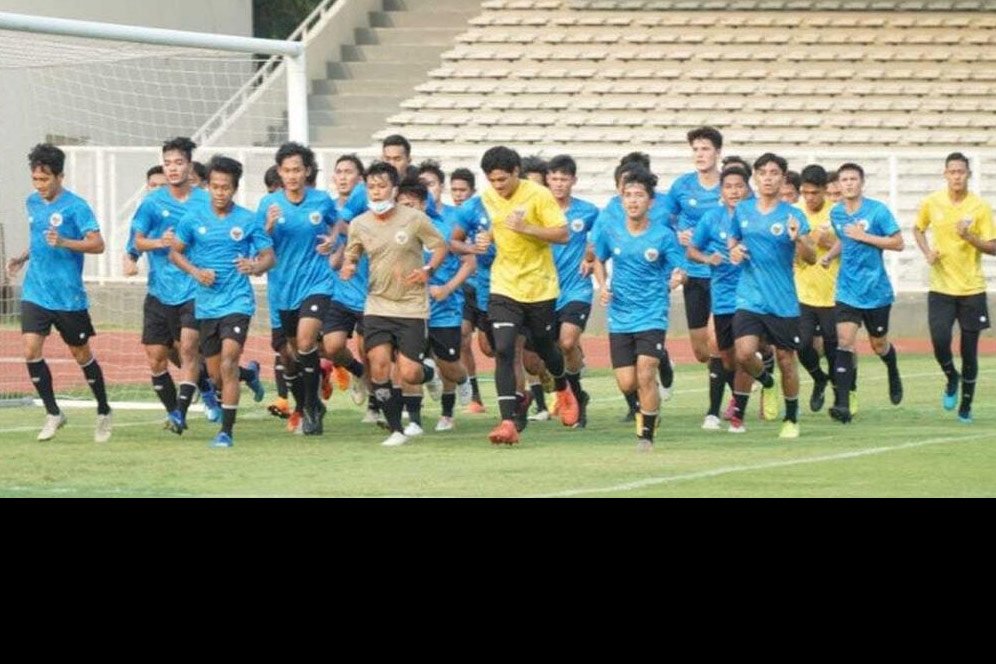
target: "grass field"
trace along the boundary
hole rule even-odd
[[[901,356],[906,398],[899,408],[888,404],[884,367],[876,358],[862,356],[860,375],[860,413],[850,426],[833,423],[826,414],[808,412],[809,379],[803,381],[802,438],[789,442],[777,439],[779,424],[758,421],[756,395],[751,401],[745,436],[699,430],[706,399],[705,368],[684,364],[677,369],[675,398],[665,406],[654,453],[637,454],[633,426],[618,422],[625,408],[608,371],[593,371],[584,382],[593,398],[587,431],[567,430],[557,422],[531,422],[517,448],[493,448],[485,437],[495,421],[493,399],[488,401],[488,415],[459,417],[457,432],[432,434],[439,405],[427,399],[425,411],[428,433],[405,448],[385,449],[378,444],[385,436],[378,428],[358,423],[362,413],[342,394],[334,394],[324,438],[294,437],[245,394],[236,429],[236,447],[224,451],[206,447],[217,427],[192,414],[190,430],[181,438],[160,429],[160,412],[117,410],[113,441],[103,446],[92,442],[93,409],[68,409],[70,422],[52,442],[40,443],[34,439],[44,417],[41,408],[0,408],[0,495],[10,497],[187,497],[198,496],[461,497],[586,496],[617,497],[733,497],[996,496],[996,367],[983,359],[973,425],[963,425],[940,407],[941,377],[931,357]],[[493,396],[493,384],[483,383],[484,394]]]

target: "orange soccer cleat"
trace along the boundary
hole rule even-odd
[[[321,399],[327,401],[331,396],[333,390],[331,380],[331,376],[333,369],[332,363],[325,359],[321,359],[320,363],[321,379]]]
[[[572,426],[578,421],[580,414],[580,410],[578,402],[569,385],[562,390],[556,391],[557,410],[564,426]]]
[[[287,427],[288,432],[295,433],[302,433],[302,413],[298,411],[294,411],[290,416],[288,420]]]
[[[519,442],[519,436],[513,420],[503,420],[489,433],[489,439],[492,444],[500,444],[513,445]]]
[[[340,391],[345,392],[351,387],[351,375],[346,368],[335,364],[332,371],[334,377],[335,385]]]
[[[481,402],[473,401],[466,407],[465,412],[471,414],[482,414],[486,411],[485,407]]]

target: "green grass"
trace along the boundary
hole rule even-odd
[[[217,427],[192,414],[190,430],[181,439],[161,429],[159,412],[118,410],[111,444],[92,443],[93,410],[69,410],[70,424],[47,444],[33,440],[44,416],[40,408],[0,409],[0,496],[95,496],[536,496],[675,497],[996,496],[995,369],[983,362],[973,425],[962,425],[939,405],[942,380],[931,357],[900,357],[907,397],[899,408],[888,404],[883,364],[864,355],[860,372],[861,410],[853,425],[833,424],[825,413],[808,413],[809,380],[803,380],[802,438],[788,443],[777,438],[779,424],[758,421],[756,396],[751,400],[747,435],[700,431],[706,396],[705,368],[682,365],[677,372],[675,399],[666,405],[654,453],[636,454],[633,428],[618,421],[625,408],[608,371],[593,372],[584,383],[593,396],[588,430],[567,430],[557,422],[531,423],[516,448],[493,448],[485,438],[495,421],[493,399],[488,399],[488,415],[459,417],[458,431],[447,434],[428,433],[409,447],[382,449],[383,431],[358,422],[362,414],[343,394],[334,395],[324,438],[294,437],[245,394],[232,450],[212,450],[206,446]],[[439,404],[426,400],[426,428],[434,426]],[[483,384],[484,394],[493,394],[493,384]]]

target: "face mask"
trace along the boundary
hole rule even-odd
[[[368,209],[377,215],[383,215],[390,211],[395,206],[395,202],[391,199],[387,199],[383,201],[375,202],[368,199],[367,203]]]

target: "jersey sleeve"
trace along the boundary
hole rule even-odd
[[[259,223],[257,216],[254,216],[250,226],[250,241],[253,248],[257,254],[267,249],[272,249],[273,245],[273,240],[265,231],[265,226]]]
[[[927,199],[920,205],[915,224],[915,228],[923,232],[930,226],[931,221],[929,211],[929,203]]]
[[[659,214],[665,215],[669,223],[673,224],[680,211],[679,194],[680,180],[676,180],[669,189],[663,196],[659,194],[655,196],[654,205],[659,207]]]
[[[706,214],[698,222],[694,230],[691,243],[694,247],[700,251],[705,251],[710,243],[711,229],[712,224],[711,220],[712,214]]]
[[[195,214],[189,213],[181,218],[176,227],[174,232],[178,240],[188,247],[192,244],[195,235],[194,230],[196,225]]]
[[[367,198],[365,186],[361,183],[354,188],[347,200],[339,211],[340,218],[347,222],[351,221],[367,210]]]
[[[666,261],[672,269],[677,268],[687,271],[688,263],[685,250],[681,247],[676,235],[672,229],[665,227],[659,252],[660,256],[666,258]]]
[[[535,204],[534,209],[537,223],[541,226],[547,228],[555,228],[567,225],[567,219],[553,195],[547,190],[543,189],[541,194]]]
[[[131,227],[132,237],[137,233],[142,233],[145,237],[149,234],[154,216],[153,206],[146,197],[140,204],[135,213],[132,219]]]
[[[984,201],[980,207],[980,211],[975,221],[973,231],[982,241],[987,242],[996,238],[996,223],[994,223],[992,208]]]
[[[796,208],[789,211],[789,216],[797,220],[798,224],[798,236],[808,235],[812,229],[805,214]]]
[[[99,224],[89,204],[81,198],[77,203],[74,211],[78,227],[82,236],[85,237],[87,233],[95,232],[99,233],[100,229]]]
[[[360,230],[357,224],[351,223],[349,227],[345,255],[346,259],[353,263],[357,263],[364,251]]]
[[[741,224],[744,219],[744,216],[742,210],[742,203],[735,207],[730,230],[730,237],[738,242],[742,240],[743,236],[741,230]]]
[[[611,257],[611,249],[607,234],[604,227],[600,227],[593,240],[595,254],[598,259],[603,262],[607,260]]]
[[[329,197],[323,211],[323,223],[328,227],[334,226],[338,218],[334,201]]]
[[[889,208],[885,205],[881,205],[877,211],[875,220],[879,231],[882,236],[887,237],[892,235],[900,231],[897,221]]]
[[[416,236],[420,239],[425,248],[434,251],[441,246],[446,246],[446,241],[435,227],[431,220],[425,215],[419,215],[415,231]]]
[[[596,206],[592,205],[587,207],[584,215],[585,231],[586,234],[591,232],[597,219],[601,215],[599,210]]]

